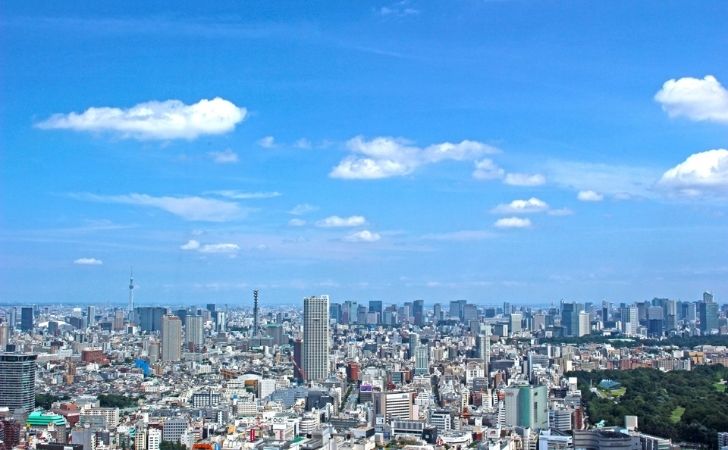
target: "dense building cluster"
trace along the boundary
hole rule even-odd
[[[562,302],[551,307],[479,306],[463,300],[425,306],[423,299],[396,305],[372,300],[365,305],[353,301],[331,302],[328,296],[306,297],[300,307],[258,307],[257,294],[250,308],[231,308],[209,303],[205,308],[24,306],[0,308],[0,449],[132,450],[213,449],[370,450],[383,447],[417,449],[476,447],[483,450],[644,449],[679,448],[675,442],[640,431],[638,416],[624,416],[624,423],[594,426],[585,407],[583,388],[569,372],[582,370],[653,368],[663,371],[690,371],[701,365],[718,364],[728,367],[728,348],[719,345],[675,346],[674,338],[728,334],[725,313],[707,292],[697,303],[660,299],[630,304]],[[605,378],[590,390],[605,396],[619,390],[619,383]],[[625,347],[616,343],[651,338],[656,344]],[[728,434],[715,435],[715,448],[728,447]]]

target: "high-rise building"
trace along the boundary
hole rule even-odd
[[[161,355],[162,361],[178,361],[181,359],[182,329],[181,321],[177,316],[171,315],[166,315],[162,317],[161,334]]]
[[[413,303],[413,310],[414,324],[417,326],[424,326],[424,300],[415,300]]]
[[[96,315],[94,306],[87,306],[87,327],[91,327],[95,325],[96,324],[95,315]]]
[[[0,325],[0,353],[5,352],[7,346],[9,342],[10,332],[10,328],[7,322],[2,322]]]
[[[202,316],[196,315],[192,316],[188,316],[186,321],[185,330],[185,345],[188,350],[193,352],[197,352],[201,350],[204,344],[204,332]]]
[[[34,311],[33,307],[21,307],[21,331],[30,331],[33,329],[34,321]]]
[[[591,333],[591,329],[590,314],[584,311],[579,312],[578,331],[578,336],[580,337]]]
[[[561,307],[561,324],[564,329],[564,334],[567,336],[576,336],[578,332],[579,320],[579,313],[584,310],[583,305],[576,303],[563,303]]]
[[[302,357],[303,369],[304,375],[307,381],[317,381],[324,380],[327,376],[329,372],[329,359],[330,347],[329,336],[330,332],[329,315],[329,297],[326,295],[322,296],[314,296],[304,298],[304,309],[303,332],[304,332]]]
[[[546,386],[513,386],[505,389],[505,425],[513,427],[518,426],[527,428],[542,429],[548,428],[548,391]]]
[[[302,370],[302,365],[303,355],[302,357],[303,349],[303,343],[301,339],[295,339],[293,345],[293,351],[294,373],[294,377],[296,381],[300,382],[304,381],[304,378]]]
[[[467,302],[466,300],[456,300],[450,302],[449,315],[450,319],[458,320],[462,320],[464,307]]]
[[[712,294],[706,292],[703,296],[704,298],[703,302],[698,304],[698,313],[700,324],[700,330],[703,335],[711,334],[713,330],[717,330],[719,327],[718,323],[719,319],[719,312],[718,304],[714,302]]]
[[[522,325],[523,315],[520,313],[511,313],[509,316],[509,327],[512,334],[520,333],[522,330]]]
[[[35,405],[35,381],[36,363],[37,355],[33,354],[5,353],[0,353],[0,407],[8,407],[11,413],[22,411],[23,416],[32,411]]]
[[[167,313],[167,309],[160,307],[139,307],[135,310],[137,318],[136,323],[139,324],[141,331],[149,332],[160,331],[162,324],[162,319]]]
[[[414,355],[415,357],[415,375],[429,375],[429,346],[420,344],[415,349]]]

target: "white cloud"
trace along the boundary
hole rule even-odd
[[[350,234],[344,238],[346,241],[353,242],[375,242],[381,240],[381,234],[367,230],[363,230],[356,232]]]
[[[485,159],[474,162],[475,168],[472,174],[473,178],[480,180],[489,180],[500,179],[505,176],[505,171],[490,159]]]
[[[571,209],[564,207],[565,208],[554,209],[548,210],[548,214],[552,216],[568,216],[573,214],[573,212]]]
[[[244,120],[247,114],[246,109],[238,106],[227,100],[217,97],[212,99],[203,99],[194,104],[188,105],[178,100],[156,101],[141,103],[127,109],[111,107],[92,107],[81,113],[55,114],[46,120],[37,124],[40,129],[65,129],[83,132],[111,132],[123,138],[132,138],[142,140],[151,140],[194,139],[202,135],[213,135],[227,133],[233,131],[236,125]]]
[[[200,244],[199,241],[195,240],[189,240],[188,242],[180,246],[180,249],[185,250],[196,250],[200,248]]]
[[[124,195],[99,195],[87,193],[71,194],[71,197],[81,200],[107,203],[126,204],[138,206],[157,208],[187,220],[194,221],[225,222],[243,216],[245,212],[237,203],[226,201],[195,196],[181,197],[163,196],[157,197],[144,194],[133,193]]]
[[[515,186],[525,186],[529,187],[538,186],[545,184],[546,179],[543,175],[539,174],[513,173],[509,173],[505,175],[504,184]]]
[[[263,148],[270,149],[276,147],[275,137],[271,136],[266,136],[258,140],[258,145]]]
[[[522,214],[537,213],[546,211],[549,209],[549,205],[545,202],[532,196],[530,199],[524,200],[514,200],[508,204],[501,204],[492,209],[492,213],[505,214]]]
[[[663,84],[662,88],[655,96],[655,100],[660,103],[664,111],[671,117],[684,117],[697,121],[709,121],[728,124],[728,92],[714,76],[708,75],[702,79],[689,77],[668,80]]]
[[[289,214],[294,215],[304,215],[315,211],[319,209],[317,206],[306,203],[297,205],[289,211]]]
[[[647,198],[653,196],[652,187],[661,174],[659,170],[647,167],[616,165],[610,165],[599,163],[552,160],[546,163],[546,170],[549,180],[556,185],[575,190],[592,190],[622,199],[629,198]]]
[[[240,247],[236,244],[232,243],[217,243],[215,244],[207,244],[203,245],[198,249],[202,253],[223,253],[227,254],[230,253],[234,253],[238,251]]]
[[[308,139],[304,138],[300,138],[294,143],[294,147],[301,149],[309,149],[312,147],[312,143]]]
[[[529,228],[532,224],[530,220],[526,218],[512,217],[498,219],[493,225],[498,228]]]
[[[102,265],[104,261],[95,258],[85,257],[84,258],[80,258],[76,259],[73,263],[77,265]]]
[[[681,163],[665,172],[662,176],[658,184],[663,187],[679,189],[683,194],[698,194],[705,190],[719,190],[728,191],[728,149],[714,149],[693,154]]]
[[[297,218],[292,218],[294,219],[289,220],[288,224],[289,226],[298,227],[304,226],[307,224],[306,220],[301,219]]]
[[[368,141],[358,136],[349,140],[346,145],[352,153],[341,161],[330,173],[330,177],[345,179],[377,179],[408,175],[423,165],[436,163],[447,160],[462,161],[475,159],[484,155],[498,152],[495,148],[479,142],[466,140],[456,143],[447,142],[436,144],[423,148],[418,147],[403,139],[388,137],[377,137]]]
[[[239,162],[239,155],[230,149],[227,149],[222,151],[216,151],[208,152],[208,156],[211,158],[214,163],[219,164],[234,164]]]
[[[188,242],[180,246],[180,249],[188,251],[196,251],[201,253],[216,254],[235,254],[240,248],[238,244],[230,243],[226,243],[202,244],[196,240],[189,240]]]
[[[351,227],[355,227],[365,225],[366,221],[365,217],[357,215],[346,217],[342,217],[334,215],[318,221],[316,222],[316,226],[326,228]]]
[[[235,200],[263,199],[267,199],[271,198],[280,197],[282,194],[276,191],[266,192],[245,192],[234,190],[219,190],[215,191],[209,191],[208,193],[212,195],[216,195],[227,198]]]
[[[583,190],[578,192],[577,197],[578,201],[589,202],[601,202],[604,198],[603,194],[592,190]]]
[[[460,230],[455,232],[437,233],[429,234],[422,236],[422,239],[438,241],[450,241],[459,242],[483,240],[492,238],[497,235],[492,232],[484,230]]]

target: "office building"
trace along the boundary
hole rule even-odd
[[[33,307],[21,307],[21,331],[30,331],[33,329],[34,321],[34,311]]]
[[[390,391],[391,392],[380,392],[374,393],[375,413],[389,419],[402,419],[406,420],[413,419],[413,392]]]
[[[718,309],[719,311],[718,304],[713,301],[713,295],[707,291],[703,295],[703,301],[698,304],[698,313],[700,324],[700,330],[703,335],[710,334],[719,328],[718,322],[719,318]]]
[[[578,335],[579,337],[587,335],[591,333],[591,326],[590,317],[589,313],[583,311],[579,312],[578,331]]]
[[[413,309],[414,325],[422,327],[424,324],[424,300],[415,300],[413,303]]]
[[[182,328],[181,321],[177,316],[171,315],[166,315],[162,317],[161,328],[161,357],[162,361],[169,362],[179,361],[181,358],[182,334]]]
[[[414,356],[415,354],[415,375],[429,375],[429,348],[427,345],[423,345],[419,344],[415,349]]]
[[[162,319],[167,313],[166,308],[158,307],[139,307],[135,309],[136,315],[136,323],[139,324],[141,331],[148,332],[160,331],[162,326]]]
[[[548,391],[546,386],[513,386],[505,389],[505,425],[514,427],[518,426],[527,428],[542,429],[548,428]]]
[[[204,330],[202,316],[196,315],[192,316],[188,316],[186,321],[185,330],[185,346],[189,351],[196,352],[200,351],[203,347],[204,343]]]
[[[36,363],[37,355],[33,354],[5,353],[0,353],[0,407],[7,407],[12,414],[18,411],[22,411],[22,415],[26,415],[32,411],[35,405],[35,381]]]
[[[87,327],[91,327],[95,325],[96,323],[96,319],[95,317],[96,315],[94,306],[88,306],[86,312],[86,323]]]
[[[509,316],[509,327],[512,334],[520,333],[522,330],[522,325],[523,315],[520,313],[511,313]]]
[[[584,310],[583,305],[576,303],[563,303],[561,307],[561,325],[564,329],[564,336],[575,336],[578,334],[579,320],[579,313]]]
[[[0,322],[0,353],[5,352],[6,348],[9,343],[10,335],[10,325],[6,322]]]
[[[304,298],[303,346],[302,351],[303,375],[307,381],[320,381],[325,379],[329,372],[329,355],[330,357],[329,342],[330,327],[329,320],[329,297],[325,295],[323,296],[314,296]]]

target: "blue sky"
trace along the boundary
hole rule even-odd
[[[726,2],[408,1],[390,2],[155,2],[5,2],[0,13],[0,303],[125,302],[128,271],[134,267],[139,303],[245,303],[255,287],[269,303],[297,304],[303,295],[330,294],[335,301],[379,299],[394,302],[423,298],[429,303],[464,298],[480,303],[548,303],[562,300],[630,302],[660,296],[694,301],[707,288],[722,303],[728,294],[728,89]]]

